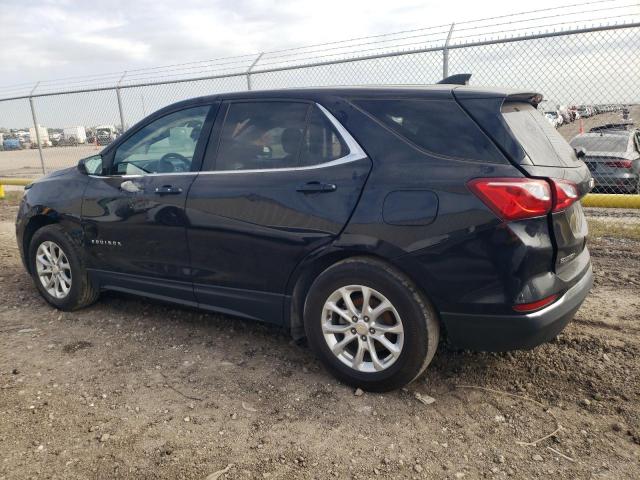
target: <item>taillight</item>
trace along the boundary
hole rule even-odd
[[[520,178],[481,178],[472,180],[467,183],[469,189],[503,220],[511,221],[547,215],[552,207],[552,197],[549,183],[543,179]]]
[[[620,159],[620,160],[609,161],[605,162],[606,165],[611,167],[618,168],[623,168],[628,169],[632,168],[632,162],[633,161],[629,160]]]
[[[531,312],[542,308],[547,306],[553,302],[558,299],[559,295],[555,294],[534,302],[522,304],[517,304],[513,306],[513,309],[518,312]]]
[[[554,193],[553,212],[557,212],[565,209],[578,200],[579,194],[577,186],[572,182],[566,180],[550,179],[550,183],[553,185]]]

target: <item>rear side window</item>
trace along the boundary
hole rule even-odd
[[[308,166],[328,162],[343,157],[349,153],[348,148],[331,123],[321,111],[314,106],[310,113],[308,125],[303,139],[300,163],[301,166]]]
[[[216,162],[216,170],[233,170],[287,168],[297,166],[305,129],[309,104],[290,102],[247,102],[230,104],[222,130],[220,144]]]
[[[526,103],[505,103],[502,108],[502,113],[511,131],[534,165],[558,167],[574,167],[578,165],[578,160],[573,150],[564,138],[559,134],[551,123],[544,118],[543,114],[531,105]]]
[[[256,102],[239,102],[230,104],[224,121],[216,163],[216,170],[243,170],[289,168],[321,164],[343,157],[349,153],[348,148],[331,123],[317,107],[308,103],[277,101],[261,101]]]
[[[361,99],[353,102],[395,132],[420,148],[433,153],[451,157],[488,162],[503,163],[503,156],[496,147],[454,100],[381,99]]]

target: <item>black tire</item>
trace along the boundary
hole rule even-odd
[[[29,254],[30,270],[36,287],[45,300],[53,306],[61,310],[68,311],[76,310],[87,306],[95,302],[99,296],[99,290],[93,285],[88,276],[80,250],[80,247],[60,225],[55,224],[43,227],[35,232],[29,246]],[[36,261],[36,254],[40,245],[48,241],[53,242],[61,248],[69,262],[71,273],[71,286],[67,294],[62,298],[58,298],[49,293],[40,280],[37,269]]]
[[[304,308],[304,324],[309,345],[329,371],[343,382],[366,391],[383,392],[399,388],[411,382],[421,375],[431,361],[436,351],[439,339],[439,322],[435,311],[427,299],[405,275],[382,261],[365,257],[355,257],[337,263],[320,274],[309,289]],[[323,334],[322,319],[324,304],[334,291],[349,285],[362,285],[371,288],[385,296],[395,308],[400,317],[404,331],[404,343],[397,359],[382,371],[364,372],[355,369],[345,364],[333,354]]]

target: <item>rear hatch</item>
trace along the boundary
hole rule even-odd
[[[526,153],[526,157],[522,158],[519,166],[531,176],[571,181],[576,186],[581,198],[591,189],[591,175],[585,163],[576,157],[575,152],[564,137],[553,127],[533,105],[527,103],[506,101],[501,108],[502,114],[509,128]],[[550,219],[556,247],[555,267],[559,274],[570,268],[572,261],[579,258],[585,247],[588,230],[585,216],[580,201],[575,201],[567,208],[551,214]]]
[[[570,283],[577,280],[577,276],[587,267],[588,253],[585,248],[588,229],[582,206],[577,200],[590,191],[592,184],[591,174],[585,163],[578,159],[573,149],[535,106],[542,99],[541,95],[534,93],[504,93],[484,96],[481,92],[476,93],[455,89],[454,94],[459,102],[497,144],[505,154],[522,172],[531,177],[567,181],[573,183],[577,190],[578,198],[566,208],[549,214],[549,224],[555,249],[554,268],[559,277]]]

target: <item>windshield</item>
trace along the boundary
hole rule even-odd
[[[574,138],[570,143],[575,148],[583,148],[588,152],[592,151],[601,152],[627,152],[628,138],[626,135],[599,135],[597,136],[579,136]]]

